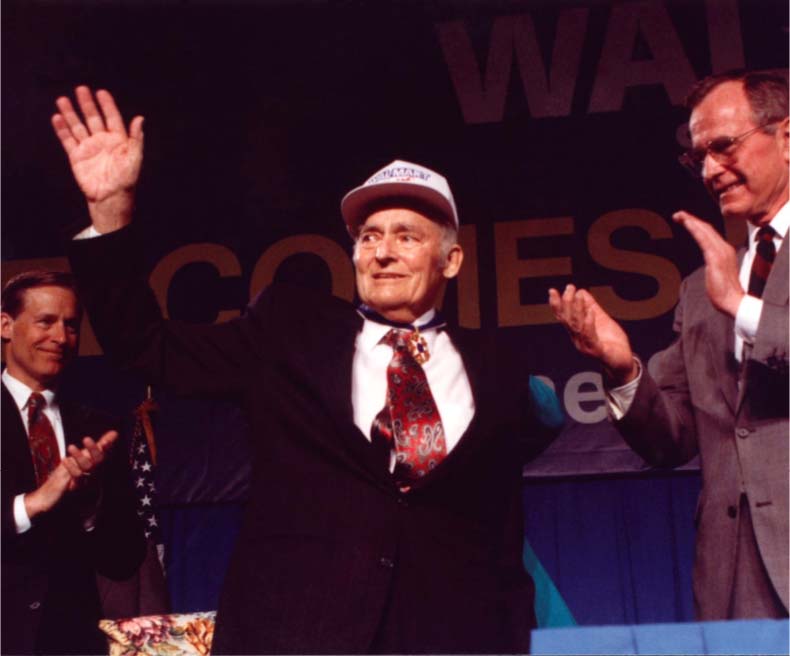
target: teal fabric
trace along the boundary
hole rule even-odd
[[[559,627],[576,625],[576,622],[567,605],[526,539],[524,539],[523,558],[524,567],[534,580],[536,590],[535,609],[538,627]],[[543,425],[555,429],[561,428],[565,420],[565,416],[556,393],[540,379],[534,376],[529,376],[529,385],[533,407],[538,419]]]
[[[529,385],[533,407],[537,416],[538,420],[546,426],[557,430],[563,426],[565,419],[565,415],[559,400],[555,392],[545,383],[537,377],[529,375]]]
[[[575,626],[576,622],[570,610],[548,574],[541,564],[534,551],[525,538],[523,552],[523,561],[525,568],[532,577],[535,584],[535,609],[537,620],[538,628]]]

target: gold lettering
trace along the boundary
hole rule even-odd
[[[251,298],[267,287],[273,280],[277,270],[284,260],[293,255],[301,253],[309,253],[319,256],[328,266],[332,281],[332,294],[349,301],[353,301],[355,285],[353,266],[347,253],[333,240],[317,234],[308,234],[290,237],[280,240],[266,250],[255,265],[250,284],[250,294]]]
[[[235,254],[228,248],[218,244],[208,243],[200,243],[183,246],[170,253],[159,262],[150,274],[149,283],[158,301],[164,317],[168,318],[167,301],[168,290],[174,276],[183,266],[192,263],[203,262],[213,265],[221,277],[241,276],[241,267]],[[218,312],[215,323],[221,323],[239,315],[239,310],[224,310]]]
[[[536,325],[556,322],[547,302],[539,304],[521,304],[520,295],[520,280],[524,278],[537,278],[572,274],[571,257],[536,258],[523,260],[518,258],[517,245],[519,239],[560,235],[568,235],[573,233],[573,219],[569,217],[555,217],[496,223],[495,228],[498,316],[498,326]]]
[[[634,226],[645,230],[652,239],[671,239],[673,235],[670,226],[660,215],[646,209],[626,209],[606,213],[597,219],[588,231],[588,248],[593,261],[611,270],[642,274],[653,278],[658,284],[658,292],[651,298],[640,300],[626,300],[619,296],[611,286],[591,286],[590,291],[605,310],[617,319],[638,320],[657,317],[672,309],[676,303],[681,279],[680,273],[674,263],[666,259],[652,254],[615,248],[611,243],[611,235],[620,228]]]

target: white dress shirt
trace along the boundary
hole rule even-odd
[[[735,321],[735,356],[738,361],[742,361],[743,345],[744,341],[752,344],[756,335],[763,306],[763,300],[747,294],[739,306]],[[748,248],[743,259],[739,275],[739,279],[744,290],[748,290],[752,264],[755,256],[757,243],[755,239],[758,227],[748,222]],[[790,224],[790,204],[786,203],[768,224],[775,230],[774,245],[778,254]]]
[[[10,374],[7,369],[2,372],[2,380],[13,399],[20,413],[26,433],[29,433],[28,416],[28,403],[33,390]],[[59,407],[53,390],[43,390],[41,394],[46,402],[42,411],[49,420],[53,428],[58,446],[59,454],[62,459],[65,455],[65,435]],[[31,522],[25,509],[24,500],[24,494],[19,494],[14,499],[13,510],[17,533],[23,533],[31,528]]]
[[[734,351],[737,362],[742,362],[744,342],[752,344],[756,335],[763,307],[763,300],[746,294],[740,304],[735,318],[734,333]],[[643,371],[639,362],[639,374],[634,380],[621,387],[606,390],[607,405],[610,415],[615,419],[621,419],[629,409],[635,395]],[[752,265],[756,251],[755,237],[759,228],[749,222],[747,226],[748,232],[748,247],[742,261],[739,273],[739,280],[743,289],[748,289]],[[790,203],[786,203],[768,224],[775,230],[774,245],[778,253],[790,225]]]
[[[471,422],[475,409],[471,387],[460,355],[447,334],[442,329],[428,328],[420,331],[427,344],[430,357],[423,367],[444,428],[447,453],[455,447]],[[371,427],[376,416],[386,403],[387,381],[386,371],[393,354],[393,348],[379,342],[392,327],[365,318],[362,328],[356,338],[352,370],[352,402],[355,424],[367,439],[371,441]],[[435,311],[431,310],[414,322],[417,327],[427,324],[435,315]],[[394,467],[394,453],[391,460],[391,468]]]

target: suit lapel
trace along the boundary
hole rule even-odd
[[[58,404],[64,431],[65,445],[75,444],[77,446],[81,446],[81,440],[84,435],[79,435],[80,426],[83,422],[79,406],[68,402],[62,402],[59,398]],[[92,435],[93,439],[98,440],[100,436],[96,435]]]
[[[763,295],[763,299],[768,302],[779,305],[788,304],[789,294],[788,270],[790,269],[790,247],[787,242],[790,241],[790,234],[782,240],[782,244],[774,262],[767,280]]]
[[[738,395],[738,377],[739,365],[735,357],[734,346],[734,319],[730,316],[716,310],[708,300],[707,305],[709,315],[707,319],[710,337],[707,341],[708,354],[714,365],[724,399],[731,411],[735,413]],[[703,283],[702,291],[707,301],[707,293]],[[742,259],[743,253],[738,260]]]
[[[714,364],[716,372],[725,401],[734,415],[739,403],[739,396],[738,381],[740,373],[740,365],[736,359],[734,350],[735,342],[735,323],[734,318],[716,310],[710,302],[703,282],[701,293],[704,297],[710,314],[707,320],[710,328],[710,338],[707,342],[709,356]],[[738,252],[738,264],[739,270],[746,252],[746,248],[741,248]]]
[[[4,419],[4,423],[8,429],[16,433],[25,434],[24,425],[18,408],[15,403],[11,394],[3,382],[2,386],[2,411]]]
[[[11,476],[20,483],[19,489],[30,490],[35,489],[36,485],[35,476],[27,434],[18,408],[6,386],[2,384],[2,435],[2,447],[3,459],[8,467],[14,469],[4,469],[3,476]]]
[[[330,317],[324,322],[321,343],[315,356],[314,372],[318,386],[325,399],[325,406],[331,415],[341,441],[339,451],[349,465],[358,471],[381,482],[387,482],[388,472],[380,467],[376,460],[371,444],[354,423],[351,395],[352,383],[352,369],[356,338],[363,321],[350,303],[338,316]]]
[[[735,412],[738,394],[738,372],[739,366],[734,354],[734,319],[715,310],[709,318],[711,338],[707,343],[709,354],[715,366],[717,377],[721,382],[721,388],[725,401],[733,413]]]

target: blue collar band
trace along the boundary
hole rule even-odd
[[[438,329],[446,326],[446,320],[437,309],[432,319],[419,327],[409,323],[398,322],[390,320],[380,314],[365,304],[364,303],[357,306],[357,311],[362,317],[371,321],[396,328],[413,331],[423,331],[434,328]]]

